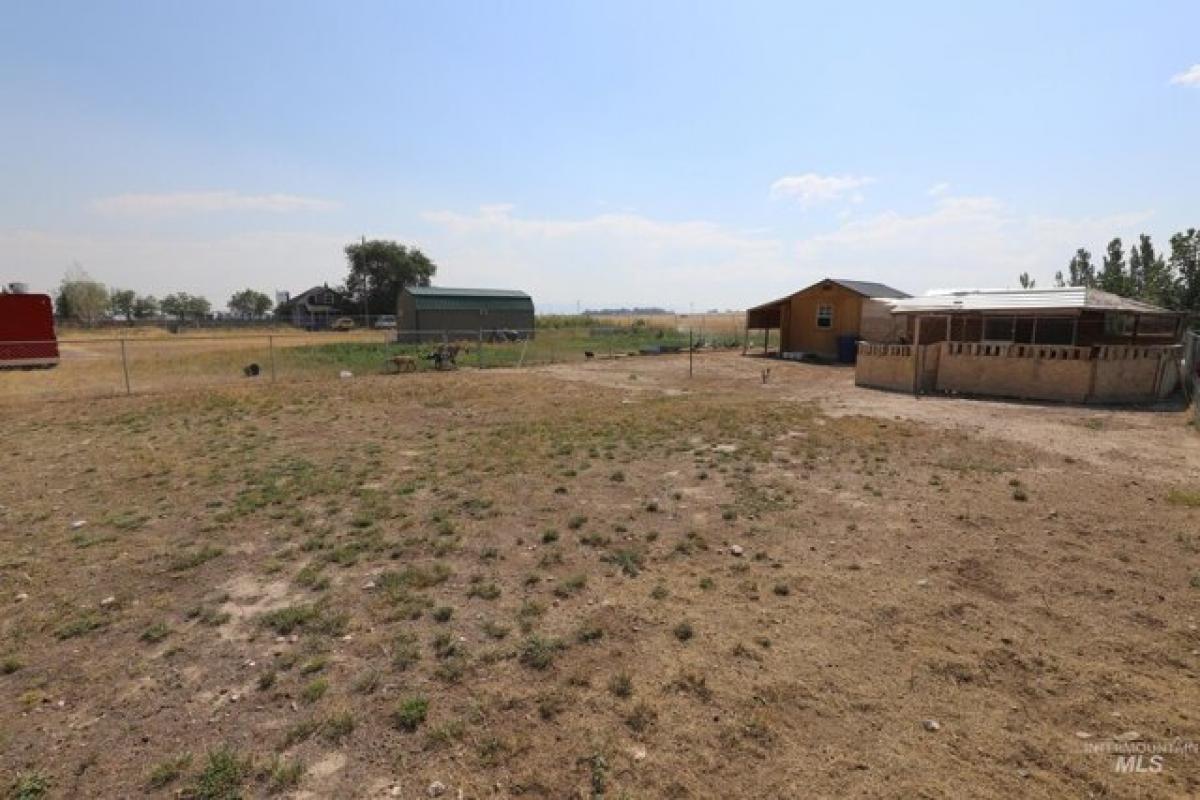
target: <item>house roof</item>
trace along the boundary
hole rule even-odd
[[[489,298],[529,298],[529,294],[518,290],[469,288],[437,287],[431,286],[410,286],[403,289],[414,296],[423,297]]]
[[[320,285],[311,288],[289,298],[289,302],[294,305],[303,305],[313,308],[331,308],[339,304],[342,298],[341,292],[326,285]],[[311,302],[314,298],[326,293],[331,294],[334,300],[333,306],[318,302]]]
[[[1080,287],[1038,289],[995,289],[942,292],[925,296],[897,300],[893,305],[893,314],[925,312],[947,313],[962,312],[1013,312],[1074,311],[1087,310],[1120,311],[1142,314],[1177,315],[1177,312],[1093,288]]]
[[[908,294],[881,283],[833,278],[828,278],[827,281],[832,282],[866,297],[874,299],[899,299],[911,297]]]
[[[910,295],[881,283],[855,280],[832,278],[825,278],[812,284],[785,296],[754,307],[747,311],[755,311],[780,304],[802,293],[826,283],[832,283],[870,299],[898,299],[911,297]]]
[[[404,292],[411,295],[414,306],[418,311],[455,311],[478,312],[490,311],[501,312],[533,313],[534,309],[532,298],[525,292],[514,290],[440,287],[405,287]]]

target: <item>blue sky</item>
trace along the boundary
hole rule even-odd
[[[76,262],[100,281],[159,294],[179,290],[203,293],[220,305],[238,287],[297,290],[345,276],[341,247],[363,234],[420,245],[439,265],[439,284],[525,287],[545,309],[631,304],[739,308],[791,291],[826,275],[881,280],[916,294],[940,286],[1010,286],[1025,269],[1046,285],[1078,245],[1099,251],[1112,235],[1152,234],[1162,245],[1173,231],[1200,223],[1200,5],[1189,3],[860,3],[490,2],[463,3],[147,2],[3,2],[0,37],[0,280],[24,280],[50,290]]]

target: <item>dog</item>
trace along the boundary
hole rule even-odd
[[[456,360],[459,354],[468,352],[467,349],[456,344],[443,344],[434,349],[431,353],[422,357],[427,360],[433,361],[436,370],[442,370],[455,369],[457,366]]]
[[[246,366],[242,370],[245,377],[251,378],[259,376],[260,372],[260,366],[256,363],[251,363]]]
[[[388,363],[393,367],[397,373],[410,372],[414,372],[418,369],[416,360],[413,356],[405,355],[398,355],[389,359]]]

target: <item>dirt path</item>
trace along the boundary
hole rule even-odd
[[[742,357],[738,352],[702,354],[694,362],[695,376],[688,378],[686,356],[630,358],[542,368],[564,379],[626,390],[635,396],[643,391],[670,394],[693,391],[755,390],[772,402],[816,403],[830,416],[858,415],[910,421],[964,432],[970,435],[1037,448],[1068,458],[1083,460],[1096,467],[1133,479],[1152,475],[1159,480],[1183,480],[1200,476],[1200,437],[1190,425],[1187,411],[1100,408],[945,397],[920,397],[854,386],[852,369]],[[764,368],[771,370],[766,384],[761,377]]]

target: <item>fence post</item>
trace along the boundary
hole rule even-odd
[[[127,396],[131,394],[131,389],[128,365],[126,345],[126,339],[122,338],[120,341],[121,347],[121,354],[125,385]]]
[[[693,377],[693,364],[694,350],[692,330],[691,326],[689,326],[689,378]]]
[[[478,369],[482,370],[484,368],[483,347],[483,332],[481,327],[478,332],[478,344],[477,361]]]
[[[271,380],[274,384],[276,380],[276,372],[275,355],[273,343],[273,335],[268,335],[269,359],[271,374]]]

